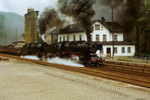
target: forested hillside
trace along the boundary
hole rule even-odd
[[[17,27],[18,38],[19,40],[20,35],[24,33],[24,17],[20,15],[13,13],[4,12],[0,12],[0,45],[3,45],[5,42],[5,32],[6,34],[6,38],[7,44],[11,44],[9,43],[16,41],[16,29]]]

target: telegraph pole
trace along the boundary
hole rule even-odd
[[[17,41],[17,26],[16,28],[16,43]]]
[[[113,9],[113,0],[111,0],[111,4],[112,12],[112,48],[113,46],[112,53],[112,57],[114,60],[114,34],[113,29],[114,25],[113,22],[114,24],[113,12],[114,14]]]
[[[6,39],[6,31],[5,33],[5,47],[7,42]]]
[[[147,0],[143,1],[145,2],[145,15],[147,18]]]
[[[31,0],[30,1],[30,9],[31,7]]]

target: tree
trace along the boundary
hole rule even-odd
[[[2,37],[4,32],[4,22],[5,18],[4,15],[0,14],[0,37]]]
[[[143,45],[144,43],[144,53],[150,53],[149,49],[150,49],[149,47],[150,43],[149,44],[150,38],[149,39],[150,35],[150,2],[148,2],[146,3],[145,12],[145,16],[140,18],[139,20],[138,18],[139,31],[141,35],[144,39],[143,41],[144,41]]]
[[[136,42],[136,52],[139,53],[139,47],[140,43],[139,39],[140,37],[139,30],[139,26],[137,20],[142,17],[144,16],[144,6],[145,8],[144,4],[144,0],[126,0],[127,2],[127,8],[126,15],[129,15],[127,16],[126,16],[128,20],[129,21],[131,21],[127,24],[125,25],[130,28],[127,29],[130,29],[130,32],[134,30],[134,31],[136,34],[136,38],[135,36],[136,41],[135,39]],[[136,30],[133,29],[135,28]],[[134,38],[132,38],[133,39],[134,41]]]

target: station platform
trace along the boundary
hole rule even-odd
[[[150,66],[150,57],[149,59],[145,58],[141,58],[131,57],[118,57],[110,58],[112,57],[108,57],[104,59],[106,60],[105,61],[117,62],[120,63],[118,62],[122,63],[126,63],[137,64],[141,65]]]

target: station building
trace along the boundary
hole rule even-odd
[[[96,42],[103,45],[103,50],[98,52],[98,55],[104,57],[109,57],[113,55],[113,43],[114,45],[114,56],[134,56],[135,52],[135,44],[131,43],[128,42],[124,40],[124,31],[120,25],[118,23],[114,22],[113,25],[113,30],[112,27],[112,22],[105,22],[104,18],[101,19],[103,20],[97,20],[93,21],[93,26],[92,24],[93,30],[93,32],[91,32],[91,40],[92,42]],[[69,42],[74,41],[87,41],[86,33],[82,26],[78,24],[71,24],[73,25],[68,25],[66,28],[62,29],[58,35],[58,42],[69,41]],[[113,40],[112,38],[114,34],[114,41],[111,40]]]
[[[53,44],[57,43],[58,37],[58,32],[59,34],[58,30],[54,29],[54,30],[47,32],[44,34],[45,42],[48,44]]]
[[[13,42],[13,44],[16,50],[17,49],[23,48],[23,47],[25,44],[25,34],[22,34],[19,40],[15,42]]]
[[[26,44],[31,43],[36,43],[38,39],[37,25],[37,21],[38,17],[37,18],[38,14],[38,11],[34,11],[34,9],[31,9],[31,8],[27,10],[27,14],[25,14],[25,42]]]

